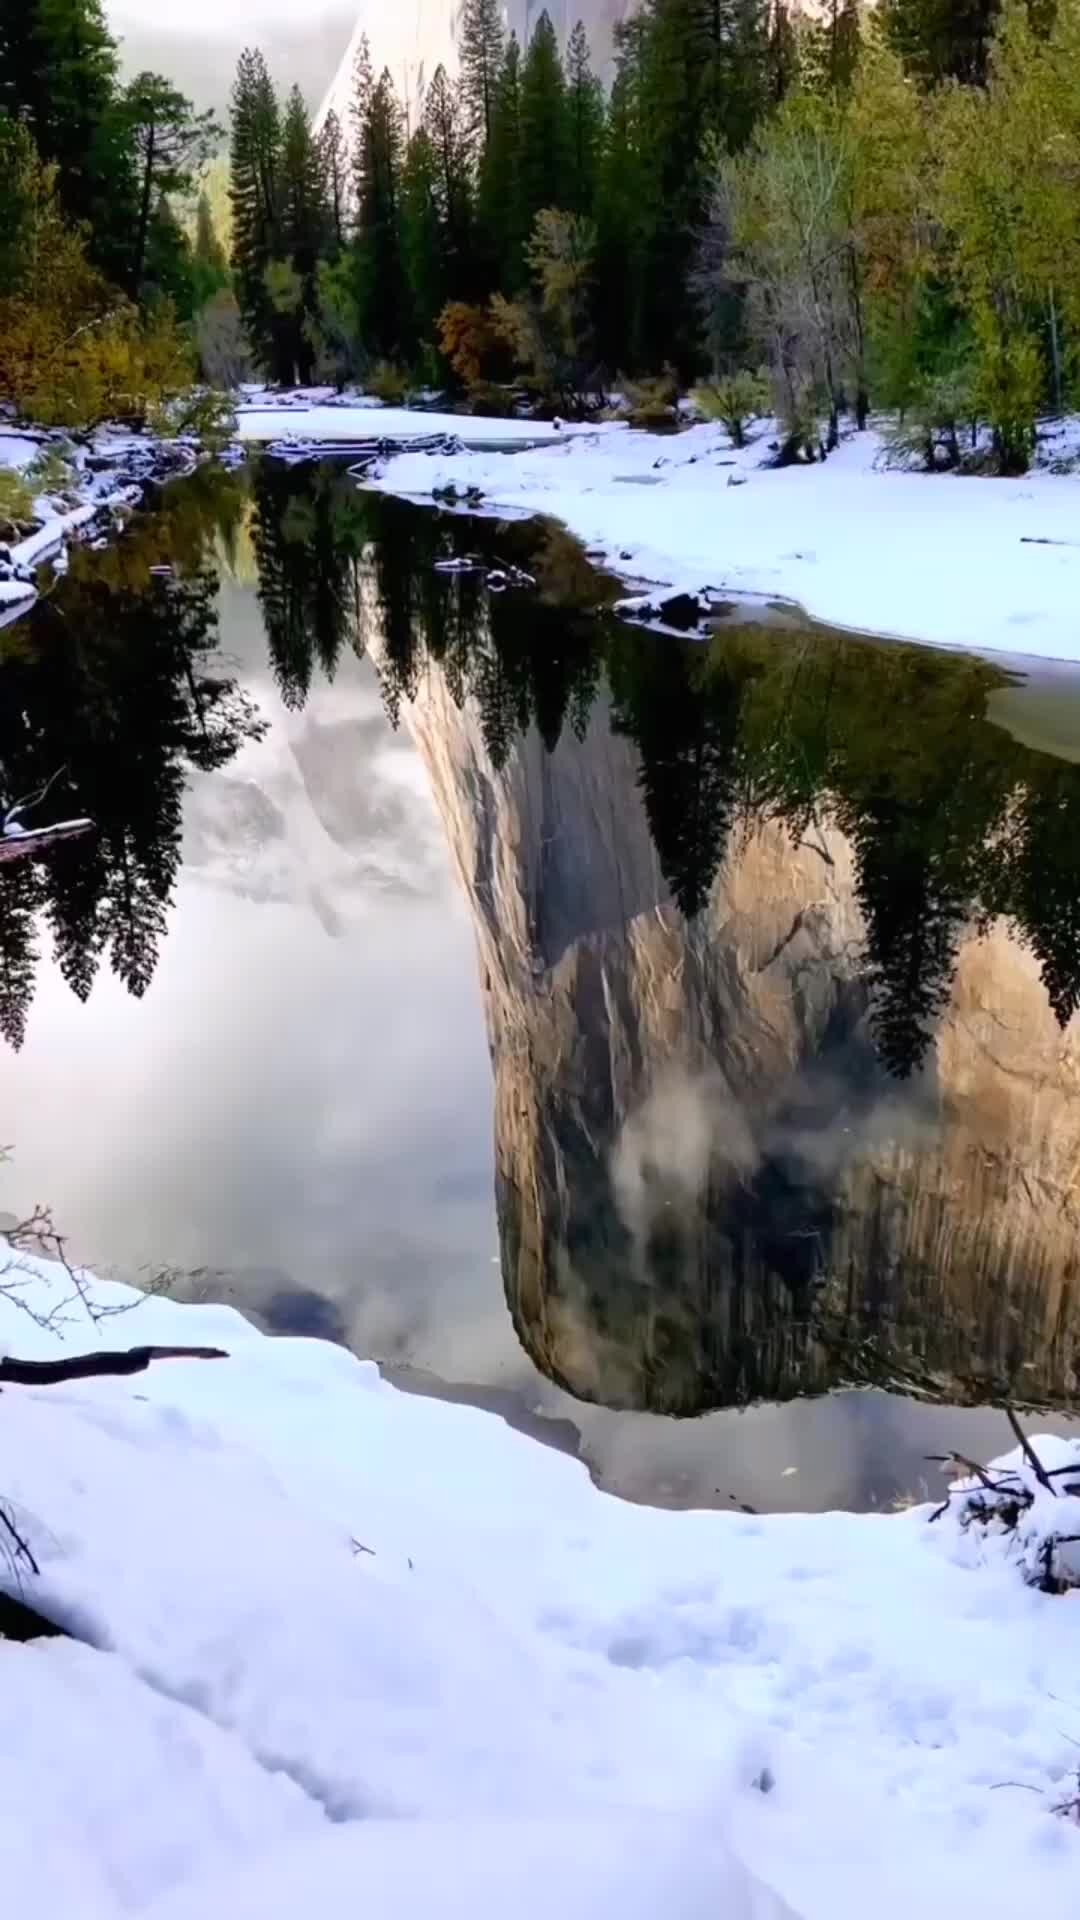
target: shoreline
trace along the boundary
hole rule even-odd
[[[478,1410],[395,1390],[372,1365],[320,1340],[266,1337],[229,1308],[148,1297],[84,1273],[85,1307],[71,1303],[71,1274],[27,1254],[0,1300],[6,1351],[28,1362],[135,1345],[161,1359],[134,1377],[4,1390],[4,1502],[32,1559],[0,1569],[0,1587],[60,1631],[28,1646],[1,1642],[11,1726],[2,1783],[16,1845],[8,1876],[34,1905],[114,1920],[116,1884],[139,1887],[125,1910],[176,1916],[293,1910],[296,1890],[369,1884],[365,1852],[386,1825],[409,1855],[451,1830],[473,1832],[481,1854],[528,1821],[578,1871],[562,1841],[625,1809],[620,1848],[638,1873],[641,1835],[672,1821],[692,1863],[703,1818],[755,1899],[728,1901],[711,1867],[689,1909],[822,1920],[877,1904],[883,1920],[944,1920],[973,1906],[992,1920],[1014,1913],[1020,1884],[1032,1904],[1057,1912],[1075,1880],[1074,1743],[1058,1695],[1074,1641],[1070,1598],[1037,1590],[1029,1567],[1051,1520],[1075,1526],[1076,1496],[1041,1496],[1017,1450],[994,1465],[1032,1506],[1026,1532],[963,1524],[970,1481],[933,1526],[928,1505],[889,1515],[720,1513],[636,1507],[596,1489],[582,1465]],[[1075,1471],[1077,1449],[1031,1431],[1029,1443],[1053,1473]],[[296,1857],[304,1868],[285,1901],[269,1896]]]
[[[40,494],[33,501],[38,525],[20,541],[0,545],[0,630],[29,613],[41,594],[36,572],[50,563],[65,566],[68,546],[109,541],[122,531],[126,517],[144,507],[149,488],[192,475],[199,461],[199,450],[191,441],[161,439],[151,434],[102,429],[88,444],[73,447],[67,435],[58,431],[0,427],[0,470],[23,475],[42,454],[56,453],[71,465],[71,481],[62,494]]]
[[[769,468],[769,428],[737,451],[722,428],[708,424],[662,439],[635,429],[606,427],[539,451],[491,455],[396,453],[382,460],[361,485],[436,507],[448,488],[469,497],[480,514],[527,513],[555,518],[586,545],[591,558],[639,592],[643,585],[671,595],[782,601],[811,621],[858,636],[1048,661],[1080,661],[1080,478],[1036,469],[1019,480],[919,474],[882,468],[885,440],[875,428],[849,436],[822,466]]]

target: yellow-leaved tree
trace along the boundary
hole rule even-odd
[[[190,423],[184,401],[193,384],[194,365],[190,347],[167,302],[142,314],[89,264],[80,232],[64,218],[56,195],[54,170],[41,163],[27,129],[0,113],[0,397],[20,415],[45,425],[87,429],[106,419],[118,418],[166,430]]]

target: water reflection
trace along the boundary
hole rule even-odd
[[[97,849],[11,870],[0,907],[2,1030],[20,1044],[43,934],[56,951],[42,991],[47,1031],[31,1026],[16,1137],[88,1255],[213,1269],[185,1284],[236,1295],[270,1325],[341,1337],[485,1398],[565,1417],[575,1400],[637,1411],[629,1424],[577,1411],[601,1478],[652,1498],[779,1497],[752,1482],[791,1463],[795,1418],[756,1410],[722,1436],[651,1418],[881,1383],[939,1401],[1073,1403],[1076,1354],[1074,1170],[1080,1156],[1079,1043],[1080,768],[1002,731],[1016,676],[978,659],[723,623],[709,645],[659,640],[611,620],[608,589],[559,530],[441,518],[359,494],[338,470],[260,467],[249,480],[203,474],[108,556],[82,556],[51,598],[5,636],[0,754],[6,792],[23,792],[66,762],[70,795],[101,824]],[[862,1393],[798,1414],[820,1469],[810,1501],[885,1493],[904,1402]],[[110,1179],[84,1135],[59,1152],[88,1032],[102,1041],[82,1087],[120,1164]],[[97,985],[87,1029],[64,1012],[58,975],[85,998],[105,953],[123,986],[142,996],[160,964],[153,1014],[126,1012]],[[474,1003],[478,977],[494,1075],[496,1224],[490,1217],[490,1081]],[[536,590],[486,591],[484,566],[510,561],[535,575]],[[119,1110],[146,1098],[156,1088],[152,1143],[132,1139]],[[478,569],[447,574],[435,563],[468,553]],[[458,902],[465,902],[479,952],[477,976]],[[133,1222],[132,1190],[154,1196]]]
[[[985,710],[1008,676],[985,662],[810,633],[784,643],[775,633],[729,626],[706,648],[657,643],[598,622],[567,624],[579,647],[568,686],[588,686],[592,705],[567,737],[568,693],[542,707],[535,684],[550,677],[537,608],[481,607],[463,637],[458,599],[451,675],[440,621],[413,607],[410,653],[381,661],[424,756],[476,919],[495,1072],[499,1219],[504,1278],[518,1336],[539,1367],[578,1398],[678,1414],[872,1381],[959,1402],[1007,1396],[1068,1406],[1075,1395],[1077,1339],[1074,1170],[1080,1134],[1075,1088],[1080,1055],[1070,1023],[1080,987],[1080,773],[1001,734]]]
[[[191,484],[167,493],[159,515],[143,518],[125,540],[103,555],[76,552],[70,572],[5,639],[0,707],[0,763],[6,804],[47,784],[51,818],[85,812],[97,823],[94,838],[57,848],[47,861],[0,866],[0,1033],[16,1049],[22,1044],[34,990],[42,920],[46,923],[60,973],[79,999],[87,1000],[103,958],[135,997],[144,995],[154,974],[179,866],[183,796],[189,772],[225,767],[245,738],[257,737],[261,726],[255,707],[218,659],[216,541],[232,539],[242,510],[243,492],[228,475],[207,468]]]

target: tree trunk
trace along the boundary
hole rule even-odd
[[[1062,392],[1062,374],[1060,344],[1055,298],[1052,288],[1049,297],[1049,319],[1054,406],[1056,416],[1061,414],[1063,405]]]

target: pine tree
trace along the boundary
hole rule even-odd
[[[604,102],[602,85],[592,70],[589,44],[583,23],[579,21],[571,34],[566,57],[567,116],[569,139],[568,208],[580,215],[592,215],[595,205],[600,152],[604,123]]]
[[[471,136],[482,156],[491,141],[498,89],[503,66],[504,35],[500,0],[463,0],[458,36],[462,94]]]
[[[374,82],[369,43],[366,36],[361,36],[354,62],[350,103],[352,174],[352,199],[354,210],[359,210],[363,202],[368,158],[367,146]]]
[[[330,226],[330,252],[335,257],[340,254],[345,244],[348,200],[348,154],[343,130],[337,113],[332,109],[327,114],[318,138],[318,148],[322,182],[322,196],[327,209]]]
[[[403,116],[389,72],[385,70],[369,95],[367,111],[361,124],[361,142],[356,167],[359,188],[356,250],[360,313],[364,342],[373,353],[390,358],[410,351],[414,341],[402,252],[401,194],[404,147]]]
[[[405,271],[411,299],[412,314],[421,343],[435,341],[438,318],[450,296],[450,279],[446,248],[446,233],[440,214],[440,167],[429,133],[421,125],[408,144],[402,183],[402,242]]]
[[[119,111],[133,147],[137,173],[138,213],[132,240],[127,283],[130,293],[137,295],[146,277],[152,218],[163,197],[189,195],[201,168],[211,156],[221,131],[212,113],[197,113],[191,102],[162,75],[142,71],[123,92]]]
[[[261,52],[249,49],[241,53],[232,98],[230,197],[233,225],[232,260],[237,282],[237,297],[254,353],[274,378],[291,378],[291,352],[280,327],[268,289],[267,274],[272,262],[281,256],[280,223],[281,126],[276,93]]]
[[[496,288],[512,294],[518,291],[525,277],[523,250],[527,234],[523,212],[521,182],[521,73],[520,48],[513,34],[507,42],[497,84],[490,135],[479,167],[477,201],[483,273],[490,289]]]
[[[314,362],[314,337],[318,314],[318,264],[328,237],[329,223],[324,199],[319,152],[311,132],[308,112],[299,88],[294,86],[287,102],[282,131],[279,227],[281,245],[298,282],[299,301],[292,317],[293,336],[292,353],[302,384],[311,378]]]
[[[546,9],[540,15],[524,61],[521,84],[521,148],[520,152],[521,214],[525,233],[531,233],[536,214],[546,208],[564,208],[568,202],[569,138],[565,81],[555,32]]]
[[[466,130],[460,100],[441,64],[435,72],[424,102],[423,126],[436,162],[435,196],[450,297],[466,297],[472,292],[475,280],[472,256],[472,204],[470,170]]]
[[[644,19],[638,14],[620,25],[615,35],[616,69],[600,153],[597,189],[597,285],[596,308],[598,344],[602,361],[612,371],[637,365],[641,358],[640,326],[644,243],[643,214],[645,199],[643,128],[643,78],[646,32]]]

